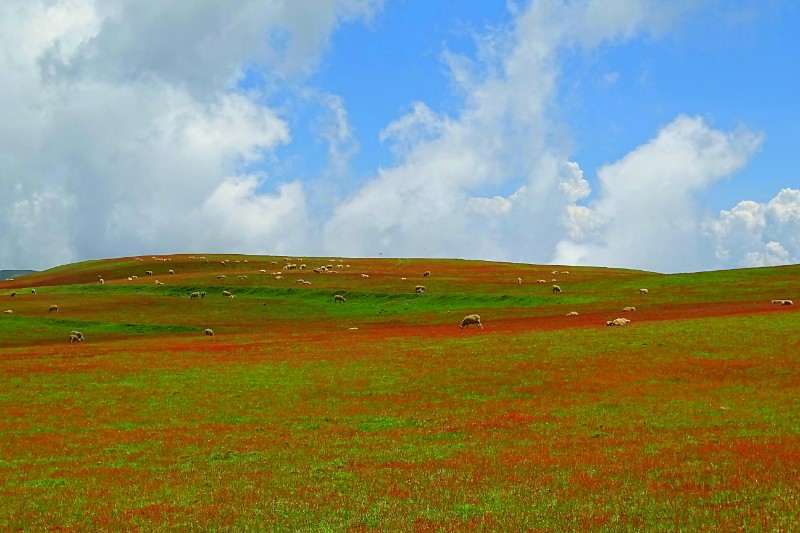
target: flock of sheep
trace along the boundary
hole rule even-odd
[[[473,325],[482,329],[481,317],[477,314],[469,314],[463,318],[459,326],[461,330]],[[338,274],[338,269],[347,268],[351,265],[336,264],[335,270],[333,264],[326,264],[313,269],[316,274]],[[298,270],[304,270],[308,267],[298,258],[299,264],[291,262],[291,258],[284,258],[287,263],[283,266],[282,271]],[[623,326],[629,324],[632,320],[621,317],[606,321],[606,326]],[[70,331],[69,342],[82,342],[86,337],[79,331]],[[207,296],[205,291],[194,291],[189,294],[189,299],[203,299]],[[792,306],[794,301],[785,299],[774,299],[771,303],[786,306]],[[333,298],[333,303],[346,303],[345,296],[336,293]],[[554,294],[562,293],[562,288],[556,284],[552,284],[551,289]],[[427,288],[423,285],[415,285],[415,293],[424,293]],[[221,295],[233,299],[237,297],[228,290],[223,290]],[[637,310],[634,306],[627,306],[622,308],[622,312],[633,312]],[[58,313],[58,305],[52,305],[48,308],[50,313]],[[204,332],[206,336],[215,336],[212,329],[206,328]],[[569,274],[569,271],[560,271],[553,270],[551,274]],[[139,278],[135,274],[127,277],[127,281],[133,281]],[[648,294],[648,289],[642,287],[637,291],[641,294]],[[421,277],[426,278],[431,276],[431,271],[424,271]],[[565,315],[569,317],[578,315],[578,311],[571,311]],[[153,277],[153,270],[145,270],[145,276]],[[277,279],[282,279],[281,271],[272,273]],[[230,260],[219,261],[222,266],[229,266]],[[105,283],[101,274],[96,277],[101,285]],[[298,279],[296,283],[311,284],[308,280]],[[153,257],[153,260],[170,261],[170,258],[163,258]],[[209,262],[205,257],[196,258],[191,255],[190,259],[197,259]],[[368,279],[370,274],[361,273],[361,278]],[[168,269],[168,275],[175,275],[174,269]],[[239,280],[247,279],[247,275],[238,275]],[[515,280],[521,285],[524,281],[519,277]],[[159,280],[155,280],[155,285],[165,285]],[[543,279],[538,279],[536,283],[548,283]],[[226,275],[220,274],[216,277],[223,280]],[[10,292],[10,297],[16,297],[17,292]],[[11,315],[13,310],[9,309],[4,312]],[[267,273],[266,269],[260,269],[260,273]],[[35,295],[37,290],[32,289],[31,293]],[[144,260],[140,258],[135,259],[139,262]],[[278,261],[271,261],[272,266]],[[403,276],[400,280],[407,280]],[[550,281],[555,282],[556,278]],[[248,262],[245,258],[244,263]]]

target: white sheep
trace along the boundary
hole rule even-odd
[[[232,294],[229,297],[229,298],[234,299],[236,298],[236,295]]]
[[[6,314],[12,314],[14,310],[8,309],[3,312]]]
[[[217,279],[224,279],[227,277],[223,274],[221,274],[216,276]]]
[[[206,293],[207,292],[204,291],[200,292],[200,298],[203,299],[205,298],[206,294]]]
[[[208,336],[214,336],[214,332],[210,328],[206,328],[205,331],[205,335]]]
[[[562,289],[557,285],[553,285],[552,288],[552,292],[555,293],[561,293],[562,291]]]
[[[82,340],[81,338],[76,335],[72,334],[69,337],[69,341],[70,343],[77,342],[81,342]]]
[[[129,281],[133,281],[133,279],[130,275],[127,279]]]
[[[431,273],[429,272],[431,271],[426,271],[423,273],[423,277],[429,277]]]
[[[105,283],[103,278],[100,278],[99,281],[100,284],[104,284]]]
[[[783,300],[782,304],[780,305],[785,306],[791,306],[793,305],[793,301],[791,300]]]
[[[49,308],[49,312],[54,312],[58,313],[58,306],[56,305],[51,305]]]
[[[300,284],[304,283],[305,280],[301,279],[297,279],[296,282],[296,283]]]
[[[335,295],[334,296],[334,303],[338,302],[345,303],[346,301],[345,297],[341,295],[337,294]]]
[[[229,297],[233,294],[230,291],[224,290],[223,289],[222,294],[224,296]]]
[[[537,283],[543,284],[548,282],[544,279],[539,279],[538,278]]]
[[[649,292],[648,289],[644,288],[640,288],[639,291],[639,293],[643,294],[647,294]]]
[[[626,318],[616,318],[616,319],[609,321],[605,322],[607,326],[623,326],[630,322],[630,320]]]
[[[577,316],[580,314],[576,311],[572,311],[568,313],[567,312],[566,316]]]
[[[633,306],[629,306],[622,308],[622,311],[625,312],[632,312],[636,311],[636,308]]]
[[[175,274],[174,270],[172,269],[171,268],[168,272],[168,274],[173,275]]]
[[[85,340],[85,338],[81,331],[74,330],[70,332],[71,337],[73,335],[77,337],[79,341],[81,341]]]
[[[155,285],[164,285],[164,283],[158,280],[155,280]]]
[[[248,279],[248,276],[246,275],[239,275],[238,278],[239,280]]]
[[[276,280],[280,280],[284,278],[282,277],[284,276],[279,275],[275,276],[275,278]]]
[[[146,276],[151,276],[153,275],[153,271],[149,270],[145,272]]]
[[[460,325],[461,330],[462,329],[471,325],[476,325],[482,329],[483,327],[481,323],[480,316],[477,314],[472,314],[464,317]]]
[[[415,288],[415,292],[420,293],[422,293],[426,291],[426,287],[421,285],[417,285]]]
[[[31,289],[31,293],[32,295],[36,295],[37,294],[36,289]]]
[[[197,292],[192,292],[189,297],[190,297],[190,299],[198,298],[200,297],[200,293],[196,291]]]
[[[522,278],[520,277],[517,278],[517,283],[521,285],[522,283]]]
[[[368,274],[362,273],[361,276],[363,278],[369,278],[369,275]]]

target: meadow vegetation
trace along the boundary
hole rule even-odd
[[[800,320],[796,306],[771,305],[772,298],[800,300],[800,266],[669,275],[616,269],[425,259],[303,258],[307,270],[283,271],[284,257],[209,254],[206,261],[182,255],[88,261],[0,282],[0,323],[0,530],[385,531],[795,531],[800,520]],[[605,327],[626,305],[637,307],[626,327]],[[458,328],[464,314],[479,313],[485,329]],[[318,275],[309,269],[329,263],[351,265]],[[86,341],[69,344],[70,330],[82,330]],[[424,294],[413,292],[427,269]],[[333,294],[345,295],[346,304],[333,304]],[[564,293],[550,292],[554,277]],[[188,298],[194,291],[206,291],[206,298]]]

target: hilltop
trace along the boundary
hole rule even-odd
[[[0,280],[6,280],[10,278],[14,278],[35,272],[37,272],[33,270],[0,270]]]

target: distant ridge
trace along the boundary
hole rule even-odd
[[[0,280],[5,280],[16,277],[36,272],[35,270],[0,270]]]

